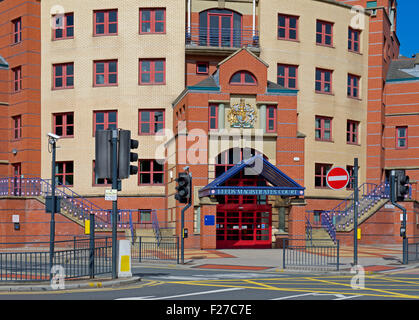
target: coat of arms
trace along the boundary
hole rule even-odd
[[[256,118],[255,109],[249,104],[245,103],[245,99],[241,98],[239,104],[232,105],[231,109],[228,114],[228,120],[232,128],[253,128]]]

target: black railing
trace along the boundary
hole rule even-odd
[[[56,241],[53,256],[53,263],[51,266],[50,255],[48,248],[49,243],[39,242],[1,243],[0,260],[0,281],[43,281],[50,280],[54,273],[53,269],[58,269],[62,270],[64,279],[70,279],[88,277],[92,278],[96,275],[111,273],[111,257],[112,239],[103,237],[101,238],[95,238],[94,245],[89,245],[89,240],[83,238],[64,241]]]
[[[251,27],[235,28],[221,28],[201,27],[197,25],[192,25],[189,31],[186,31],[186,45],[211,47],[228,48],[240,48],[244,46],[259,48],[259,35],[257,30],[253,30]]]
[[[339,240],[337,240],[336,245],[328,245],[327,242],[330,242],[330,239],[320,240],[315,239],[307,240],[305,239],[283,239],[283,269],[290,267],[296,268],[313,269],[335,269],[339,272]],[[285,242],[288,241],[288,244]]]
[[[418,262],[419,260],[419,237],[411,237],[407,239],[408,246],[407,244],[407,259],[408,263],[413,262]]]
[[[149,261],[171,261],[175,262],[179,264],[179,237],[162,237],[157,243],[156,238],[152,237],[138,237],[131,243],[131,252],[132,260],[140,262]]]

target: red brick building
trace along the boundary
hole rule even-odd
[[[191,1],[191,7],[184,8],[186,28],[177,13],[186,1],[163,8],[141,8],[133,1],[114,3],[118,9],[99,7],[106,4],[90,2],[89,11],[72,4],[64,15],[66,36],[55,30],[41,34],[41,25],[45,27],[55,15],[45,0],[41,18],[41,2],[37,0],[0,1],[0,58],[0,179],[0,233],[4,239],[49,234],[49,219],[43,201],[32,187],[31,177],[49,178],[49,156],[41,142],[47,132],[61,126],[55,121],[72,115],[72,122],[65,124],[74,131],[63,139],[57,171],[63,181],[67,178],[73,182],[60,188],[78,200],[57,217],[57,235],[70,235],[83,233],[83,214],[96,213],[101,227],[108,231],[110,202],[104,200],[103,194],[110,182],[95,179],[93,161],[90,157],[95,126],[113,124],[118,127],[132,126],[140,139],[141,150],[138,176],[125,181],[118,203],[122,211],[118,222],[122,234],[132,226],[139,229],[151,226],[153,216],[170,235],[181,235],[180,214],[182,207],[174,198],[177,174],[189,166],[194,182],[192,206],[187,212],[185,224],[190,233],[185,246],[194,248],[269,247],[280,238],[304,238],[309,226],[321,230],[319,237],[329,237],[349,243],[353,238],[350,204],[351,185],[338,194],[330,192],[325,183],[326,169],[333,165],[343,165],[350,171],[354,155],[363,159],[361,169],[364,204],[360,219],[361,243],[399,243],[400,213],[388,203],[386,182],[391,170],[405,170],[411,179],[411,196],[403,203],[408,209],[408,237],[419,235],[419,213],[417,180],[419,176],[418,58],[399,58],[400,44],[397,35],[397,2],[390,0],[353,0],[281,1],[270,7],[263,1]],[[173,129],[173,137],[165,142],[166,164],[159,163],[160,158],[150,156],[158,145],[155,138],[158,127]],[[258,176],[249,177],[244,171],[259,158],[263,159],[263,169]],[[151,50],[136,57],[128,44],[138,40]],[[367,25],[354,27],[351,19],[358,9],[357,4],[367,9],[360,12]],[[176,43],[176,52],[163,52],[158,43]],[[114,27],[129,22],[129,28],[118,28],[112,32],[101,31],[102,24]],[[64,65],[68,68],[66,87],[57,71]],[[11,222],[13,215],[20,215],[21,229],[15,230]],[[81,29],[94,26],[100,34],[81,33]],[[100,77],[117,78],[108,89]],[[372,194],[379,195],[380,200],[371,204],[367,201]],[[88,46],[89,55],[71,54],[83,49]],[[128,15],[134,8],[142,18]],[[234,167],[238,170],[233,176],[226,172]],[[281,186],[290,192],[279,196]],[[59,90],[49,83],[58,80]],[[117,115],[115,122],[109,119],[112,112]],[[135,21],[117,21],[129,16]],[[95,71],[86,77],[86,71],[94,67]],[[116,42],[119,56],[113,56]],[[41,109],[41,88],[45,102]],[[291,190],[300,190],[303,194],[292,194]],[[98,21],[102,15],[108,22]]]

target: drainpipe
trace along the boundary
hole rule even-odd
[[[256,15],[256,0],[253,0],[253,22],[252,29],[253,34],[252,36],[253,40],[253,44],[254,46],[258,46],[259,40],[259,38],[256,31],[256,21],[255,23]]]
[[[253,32],[253,38],[256,34],[255,26],[255,22],[256,6],[256,0],[253,0],[253,22],[252,26],[253,30],[252,28]]]
[[[190,42],[191,38],[191,0],[188,0],[188,5],[187,3],[188,9],[187,7],[188,13],[188,19],[187,34],[186,36],[187,42]]]

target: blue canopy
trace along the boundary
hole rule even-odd
[[[199,197],[203,197],[217,195],[269,195],[292,196],[303,196],[305,188],[297,183],[260,155],[256,155],[251,158],[240,162],[215,179],[206,186],[199,190]],[[236,174],[246,169],[246,175],[256,175],[262,177],[272,185],[270,186],[228,186],[222,185],[228,180],[236,175]]]

